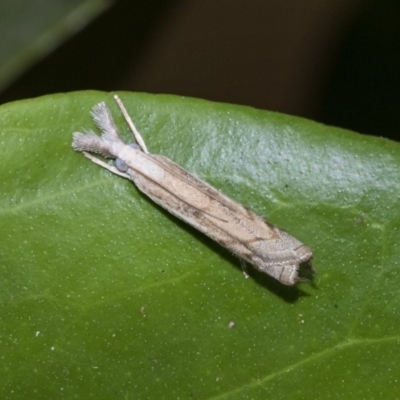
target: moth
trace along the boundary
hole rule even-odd
[[[95,123],[102,133],[101,137],[90,131],[74,132],[72,146],[74,150],[81,152],[93,162],[122,177],[133,181],[139,190],[169,212],[202,232],[239,257],[245,272],[246,261],[257,269],[273,277],[283,284],[291,286],[306,279],[299,276],[300,264],[314,273],[311,263],[313,254],[310,248],[286,232],[269,223],[265,219],[223,194],[218,190],[164,156],[150,154],[141,135],[137,130],[118,96],[114,97],[137,143],[125,144],[105,103],[101,102],[93,107],[91,115]],[[106,158],[115,159],[115,165],[111,165],[92,155],[88,152],[99,154]]]

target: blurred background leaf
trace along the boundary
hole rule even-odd
[[[0,157],[4,166],[0,172],[1,353],[0,378],[0,398],[129,398],[264,399],[272,394],[273,399],[344,398],[394,398],[400,389],[398,359],[400,330],[398,281],[400,252],[398,244],[400,146],[392,141],[360,135],[295,117],[244,107],[173,96],[124,93],[120,94],[152,152],[164,154],[308,244],[315,251],[315,282],[290,288],[250,268],[250,279],[244,280],[237,258],[153,204],[130,182],[108,173],[71,149],[72,131],[94,128],[88,112],[97,101],[107,101],[127,141],[130,135],[109,93],[83,92],[49,96],[0,106]]]
[[[16,0],[2,0],[0,6],[0,90],[3,90],[40,59],[56,49],[60,44],[75,34],[114,2],[110,0]]]
[[[51,0],[2,0],[1,5],[0,68],[8,71],[1,84],[0,103],[53,93],[92,89],[107,91],[124,90],[182,95],[229,103],[243,104],[300,116],[365,133],[399,140],[400,118],[400,2],[396,0],[328,0],[321,2],[302,0],[288,3],[271,0],[231,0],[227,10],[225,0],[117,0],[113,2],[104,0]]]

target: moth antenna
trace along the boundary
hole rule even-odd
[[[144,153],[149,154],[149,152],[141,135],[136,128],[126,109],[123,104],[119,97],[116,95],[114,95],[114,98],[118,105],[123,115],[133,134],[135,139],[140,147]]]

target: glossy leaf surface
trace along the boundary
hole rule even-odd
[[[159,208],[138,191],[133,184],[102,169],[71,149],[72,131],[95,128],[89,114],[92,105],[106,100],[127,141],[131,141],[128,130],[109,93],[83,92],[44,97],[0,106],[0,210],[1,398],[175,398],[220,399],[393,398],[400,388],[398,359],[400,332],[398,276],[400,255],[398,231],[400,226],[399,196],[400,146],[390,141],[364,136],[294,117],[244,107],[171,96],[124,93],[120,95],[152,153],[163,154],[306,243],[314,250],[315,282],[289,288],[250,268],[250,279],[244,280],[238,260],[212,241]]]

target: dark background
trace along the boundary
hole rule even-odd
[[[174,94],[247,105],[302,116],[364,133],[400,140],[400,0],[365,1],[361,0],[224,0],[120,0],[87,27],[32,68],[0,94],[0,103],[52,93],[91,89],[108,91],[124,90]]]

